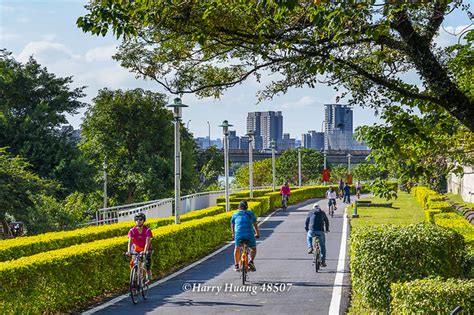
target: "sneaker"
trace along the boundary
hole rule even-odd
[[[145,285],[147,285],[152,281],[152,277],[148,275],[147,275],[145,279]]]
[[[307,253],[310,254],[314,253],[313,252],[313,248],[308,248],[308,249]]]
[[[327,267],[327,265],[324,261],[321,263],[321,267]]]
[[[235,264],[234,267],[234,271],[239,272],[240,272],[240,269],[238,264]]]
[[[250,271],[255,272],[256,270],[256,269],[255,265],[253,261],[250,261],[248,265],[250,270]]]

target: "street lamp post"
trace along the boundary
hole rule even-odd
[[[301,163],[301,147],[299,147],[297,148],[298,158],[298,187],[301,188],[302,184],[302,180]]]
[[[182,115],[182,108],[189,106],[183,104],[180,98],[175,98],[173,104],[170,104],[166,107],[173,108],[173,115],[175,126],[174,134],[175,148],[174,152],[175,154],[175,207],[175,224],[180,224],[180,219],[179,215],[181,206],[180,195],[181,164],[180,139],[180,123]]]
[[[189,124],[191,121],[192,120],[188,120],[187,124],[187,128],[189,131]]]
[[[324,170],[328,169],[327,168],[327,153],[324,149],[323,153],[324,159]],[[325,187],[326,184],[326,181],[323,182]]]
[[[225,194],[226,208],[226,212],[230,211],[229,202],[229,170],[228,145],[228,141],[229,127],[231,127],[234,125],[229,124],[227,120],[224,120],[222,124],[222,125],[219,126],[223,128],[224,140],[224,160],[225,166],[224,164],[225,170]]]
[[[348,159],[348,174],[352,173],[351,172],[351,155],[350,153],[347,155]]]
[[[253,131],[249,131],[247,134],[247,135],[249,139],[249,144],[248,148],[249,152],[249,196],[251,198],[253,198],[253,139],[254,133]]]
[[[105,158],[103,164],[103,169],[104,175],[103,173],[104,179],[104,190],[103,201],[103,205],[104,209],[107,208],[107,203],[108,205],[107,198],[107,183],[108,179],[107,168],[107,163]]]
[[[211,143],[210,128],[210,123],[211,122],[207,121],[208,127],[208,139],[209,141],[208,146],[209,148],[211,147]]]
[[[270,145],[272,152],[272,187],[273,191],[275,191],[276,183],[276,175],[275,158],[275,146],[276,144],[274,140],[273,139],[270,143]]]

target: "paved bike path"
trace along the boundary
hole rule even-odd
[[[307,255],[306,238],[304,223],[308,212],[317,199],[290,206],[286,212],[277,211],[260,225],[261,237],[258,241],[256,264],[257,271],[249,274],[249,284],[243,288],[239,273],[233,271],[233,246],[228,247],[210,258],[182,273],[150,289],[148,299],[144,301],[140,298],[139,304],[133,305],[129,296],[99,311],[95,314],[179,314],[185,313],[194,314],[233,314],[241,312],[248,314],[328,314],[334,287],[343,228],[343,218],[344,206],[339,199],[334,217],[330,219],[330,233],[326,234],[327,260],[327,267],[316,273],[312,261],[312,255]],[[343,314],[347,307],[349,292],[348,254],[346,254],[344,265],[344,281],[342,285],[342,299],[339,313]],[[327,200],[320,200],[320,206],[327,211]]]

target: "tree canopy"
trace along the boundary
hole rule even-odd
[[[174,167],[173,150],[174,137],[171,111],[165,108],[166,100],[163,94],[137,89],[127,91],[102,89],[94,100],[94,104],[89,107],[84,120],[81,147],[101,168],[104,161],[107,165],[109,194],[113,201],[120,203],[157,199],[172,196]],[[196,165],[194,151],[195,145],[191,136],[181,124],[182,176],[182,190],[187,191],[193,191],[197,178]]]
[[[31,170],[40,176],[57,180],[62,183],[66,191],[63,195],[76,190],[86,191],[91,188],[90,178],[93,170],[88,167],[87,162],[81,154],[72,135],[72,127],[60,129],[67,123],[66,114],[75,114],[78,108],[86,105],[78,100],[84,95],[81,88],[70,89],[71,77],[60,78],[50,73],[32,58],[24,64],[18,62],[12,58],[10,53],[4,50],[0,50],[0,147],[8,147],[8,151],[14,156],[18,155],[26,159],[31,165]]]
[[[455,10],[462,12],[473,18],[468,5],[460,1],[438,1],[417,3],[398,1],[357,1],[353,3],[333,1],[230,1],[226,0],[200,1],[137,1],[91,1],[86,7],[89,12],[77,21],[78,27],[93,34],[104,35],[111,31],[122,40],[120,51],[115,57],[125,67],[139,75],[156,81],[173,93],[195,93],[201,96],[220,96],[222,92],[252,76],[259,80],[262,74],[276,74],[275,79],[259,93],[259,98],[270,98],[279,93],[285,93],[290,87],[315,86],[319,81],[350,91],[350,104],[362,104],[382,108],[398,103],[425,110],[432,104],[440,106],[474,132],[474,107],[472,90],[473,60],[472,46],[469,41],[443,49],[437,46],[434,40],[446,16]],[[423,83],[420,87],[409,78],[415,73]],[[469,35],[472,39],[473,30],[467,30],[459,36]],[[347,93],[341,89],[341,97]]]

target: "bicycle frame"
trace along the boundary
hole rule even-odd
[[[321,251],[320,247],[319,238],[318,236],[314,236],[312,237],[313,243],[313,263],[315,266],[315,271],[318,273],[321,266]]]
[[[248,242],[243,242],[239,245],[241,252],[241,257],[239,263],[239,265],[242,275],[241,274],[242,281],[243,286],[247,280],[249,268],[249,257],[251,250],[247,243]]]
[[[282,209],[285,210],[287,209],[288,203],[288,195],[282,195]]]
[[[148,285],[146,283],[146,276],[147,272],[145,269],[144,263],[145,255],[142,253],[131,253],[133,262],[133,266],[131,267],[130,274],[130,291],[132,302],[137,305],[138,301],[138,296],[141,292],[143,299],[147,298]]]

